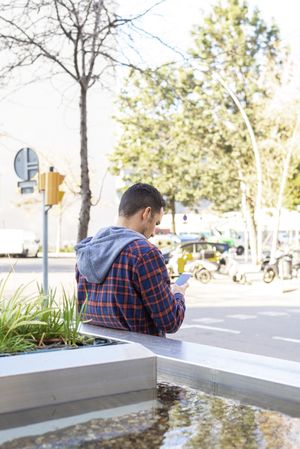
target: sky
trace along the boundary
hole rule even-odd
[[[13,160],[18,150],[25,146],[31,147],[38,153],[42,170],[53,164],[60,172],[73,179],[79,167],[78,106],[77,90],[68,81],[62,84],[57,79],[16,89],[12,94],[11,87],[3,88],[0,93],[0,153],[1,157],[0,174],[0,227],[22,227],[35,231],[41,236],[42,213],[38,195],[34,196],[38,202],[35,206],[16,206],[24,203],[25,197],[18,194],[17,183],[18,179],[13,170]],[[208,10],[212,2],[208,0],[166,0],[142,21],[143,26],[150,32],[158,36],[166,43],[182,53],[192,44],[190,32],[193,25],[200,22],[203,12]],[[113,111],[114,91],[95,89],[89,97],[90,106],[89,115],[89,140],[92,187],[97,196],[107,165],[107,155],[115,144],[116,128],[111,118]],[[273,17],[281,29],[284,40],[292,46],[294,52],[300,56],[300,2],[296,0],[249,0],[250,7],[258,6],[266,20],[270,22]],[[90,229],[92,235],[99,227],[111,224],[116,217],[117,199],[115,192],[115,179],[108,174],[105,179],[101,205],[93,208]],[[141,56],[146,64],[157,65],[175,56],[173,52],[149,39],[139,43]],[[79,202],[67,208],[63,219],[63,242],[73,242],[76,238]],[[119,0],[121,12],[141,11],[150,4],[153,4],[153,0]],[[54,241],[56,237],[59,212],[58,207],[50,211],[50,241]]]
[[[204,13],[209,11],[215,0],[165,0],[162,4],[157,7],[152,13],[145,17],[143,22],[149,31],[154,32],[158,35],[167,43],[178,48],[182,52],[192,44],[191,30],[194,25],[200,22]],[[283,39],[290,43],[295,49],[299,50],[300,30],[299,18],[300,14],[300,2],[297,0],[247,0],[250,8],[258,7],[261,12],[264,19],[270,24],[273,18],[281,29]],[[142,11],[149,2],[149,0],[119,0],[120,5],[124,10],[129,12],[134,9]],[[158,53],[152,41],[149,46],[147,56],[156,60],[163,59],[170,54],[161,49]]]

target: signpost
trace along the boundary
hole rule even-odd
[[[42,192],[43,203],[42,201],[43,215],[43,290],[46,297],[48,297],[48,212],[51,208],[53,206],[48,206],[44,203],[46,203],[45,198],[46,194],[44,189]]]
[[[50,167],[49,172],[43,173],[39,173],[39,178],[38,187],[43,196],[43,289],[47,301],[48,295],[48,212],[52,206],[57,204],[61,201],[64,193],[59,191],[59,185],[64,181],[64,176],[59,173],[54,171],[54,167]]]
[[[54,172],[54,168],[50,167],[48,173],[39,173],[39,161],[36,153],[30,148],[22,148],[16,155],[14,161],[14,168],[18,177],[22,179],[18,184],[22,194],[29,193],[33,193],[36,181],[31,179],[38,173],[39,175],[38,190],[42,192],[43,202],[42,206],[43,208],[43,289],[46,303],[48,300],[48,212],[53,205],[57,204],[62,200],[63,194],[59,189],[60,184],[64,181],[64,176],[57,172]]]

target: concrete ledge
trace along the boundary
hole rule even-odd
[[[113,345],[57,351],[49,351],[42,353],[35,353],[4,357],[0,360],[0,413],[5,413],[85,399],[156,388],[156,357],[148,350],[139,344],[120,344]]]
[[[157,355],[158,379],[164,380],[193,387],[217,395],[231,397],[245,402],[263,407],[279,410],[294,416],[300,416],[300,363],[280,359],[245,353],[209,346],[170,339],[98,327],[85,324],[81,326],[81,333],[130,342],[138,342]]]

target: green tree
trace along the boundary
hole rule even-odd
[[[207,93],[207,107],[214,110],[215,125],[218,129],[216,137],[211,142],[209,153],[210,165],[214,166],[213,160],[223,161],[225,170],[230,173],[224,185],[223,195],[229,199],[229,207],[232,202],[231,198],[239,189],[239,185],[242,181],[246,187],[246,204],[252,218],[253,234],[255,241],[260,211],[256,208],[256,199],[261,187],[258,182],[257,159],[254,155],[248,132],[243,117],[228,91],[230,89],[238,99],[244,111],[251,123],[259,147],[259,141],[264,134],[259,118],[259,112],[267,99],[272,97],[274,90],[270,90],[265,78],[270,72],[277,85],[281,82],[281,76],[282,64],[286,57],[286,51],[281,47],[278,27],[273,23],[269,28],[262,18],[258,10],[251,11],[246,2],[241,0],[229,0],[225,2],[218,2],[212,9],[211,13],[204,19],[203,23],[194,29],[194,46],[190,51],[193,61],[194,76],[203,90]],[[211,191],[212,195],[210,199],[217,203],[218,189],[212,186]],[[219,183],[222,178],[215,175],[212,179]],[[256,241],[251,245],[256,247]]]
[[[300,205],[300,163],[299,159],[294,158],[293,164],[292,165],[291,174],[288,180],[286,190],[286,195],[285,206],[292,210],[297,209]]]
[[[190,50],[191,62],[177,70],[172,65],[155,74],[149,72],[146,78],[141,76],[139,81],[128,79],[126,94],[122,99],[119,120],[123,128],[119,145],[113,157],[113,169],[115,173],[123,173],[124,182],[145,178],[148,172],[150,180],[158,179],[162,183],[168,177],[168,185],[173,185],[171,197],[177,192],[176,199],[185,201],[186,183],[187,179],[179,169],[178,160],[184,156],[189,170],[194,167],[194,183],[189,182],[189,201],[195,205],[202,196],[213,202],[215,208],[223,212],[235,209],[241,204],[242,189],[245,194],[245,203],[252,241],[252,254],[256,254],[256,232],[259,212],[256,200],[258,193],[257,156],[241,109],[250,121],[258,145],[259,165],[265,171],[262,189],[265,193],[262,206],[276,205],[276,189],[279,185],[279,176],[288,142],[293,132],[293,121],[280,121],[274,112],[271,121],[265,118],[266,110],[271,107],[276,91],[285,83],[283,67],[289,53],[281,43],[279,30],[275,23],[268,27],[257,9],[251,11],[246,2],[241,0],[228,0],[216,4],[201,24],[193,30],[194,46]],[[233,97],[238,99],[239,107]],[[174,177],[177,182],[172,184]],[[157,176],[162,173],[162,179]],[[185,181],[181,187],[181,180]]]
[[[198,193],[200,188],[203,170],[200,156],[202,152],[201,141],[195,141],[191,138],[188,112],[185,108],[182,85],[186,82],[186,74],[182,69],[176,70],[172,67],[164,67],[154,73],[150,71],[140,74],[136,73],[129,78],[126,85],[123,89],[119,101],[119,114],[117,118],[122,132],[117,146],[110,159],[111,163],[111,173],[121,175],[123,180],[126,184],[141,181],[155,184],[166,198],[168,207],[171,211],[173,219],[173,230],[175,233],[175,205],[177,200],[186,205],[195,205],[199,199]]]
[[[271,89],[274,93],[272,98],[265,100],[256,116],[260,124],[261,134],[259,143],[262,162],[264,170],[264,205],[272,211],[272,223],[273,235],[271,253],[271,258],[275,257],[278,240],[278,234],[280,222],[281,209],[285,201],[285,193],[287,194],[286,184],[291,174],[295,168],[295,163],[299,157],[299,113],[300,91],[298,77],[294,70],[291,61],[287,61],[281,80],[280,86],[274,82],[271,75],[267,81]]]

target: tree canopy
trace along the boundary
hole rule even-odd
[[[203,22],[193,30],[194,46],[190,51],[191,63],[176,69],[172,64],[155,73],[142,74],[128,79],[126,89],[122,92],[118,120],[123,127],[123,133],[112,159],[114,172],[119,173],[123,170],[124,181],[132,181],[138,178],[158,179],[166,195],[176,187],[176,198],[184,202],[187,198],[187,185],[181,185],[179,179],[185,183],[189,178],[189,186],[193,188],[193,194],[189,193],[189,203],[196,203],[203,196],[214,202],[215,207],[222,211],[231,210],[238,206],[241,176],[247,183],[249,196],[252,202],[255,195],[255,171],[248,133],[240,113],[228,93],[213,74],[220,75],[238,97],[250,119],[258,138],[264,134],[259,126],[258,111],[262,109],[262,103],[273,94],[264,78],[271,69],[275,82],[280,83],[280,72],[285,53],[280,47],[279,31],[275,24],[267,26],[256,9],[251,13],[246,3],[240,0],[228,0],[226,4],[217,3]],[[181,166],[185,160],[187,176]],[[153,162],[156,168],[153,173]]]
[[[115,174],[121,174],[125,183],[142,181],[155,184],[165,196],[169,207],[174,215],[175,211],[175,202],[179,201],[186,205],[193,205],[197,203],[203,170],[203,165],[199,159],[199,153],[205,155],[205,151],[200,140],[194,140],[190,133],[187,105],[184,100],[184,86],[186,74],[182,69],[177,70],[165,66],[154,73],[150,71],[141,75],[134,73],[128,80],[126,85],[123,89],[120,98],[118,121],[122,127],[122,133],[118,144],[111,158],[111,171]]]

